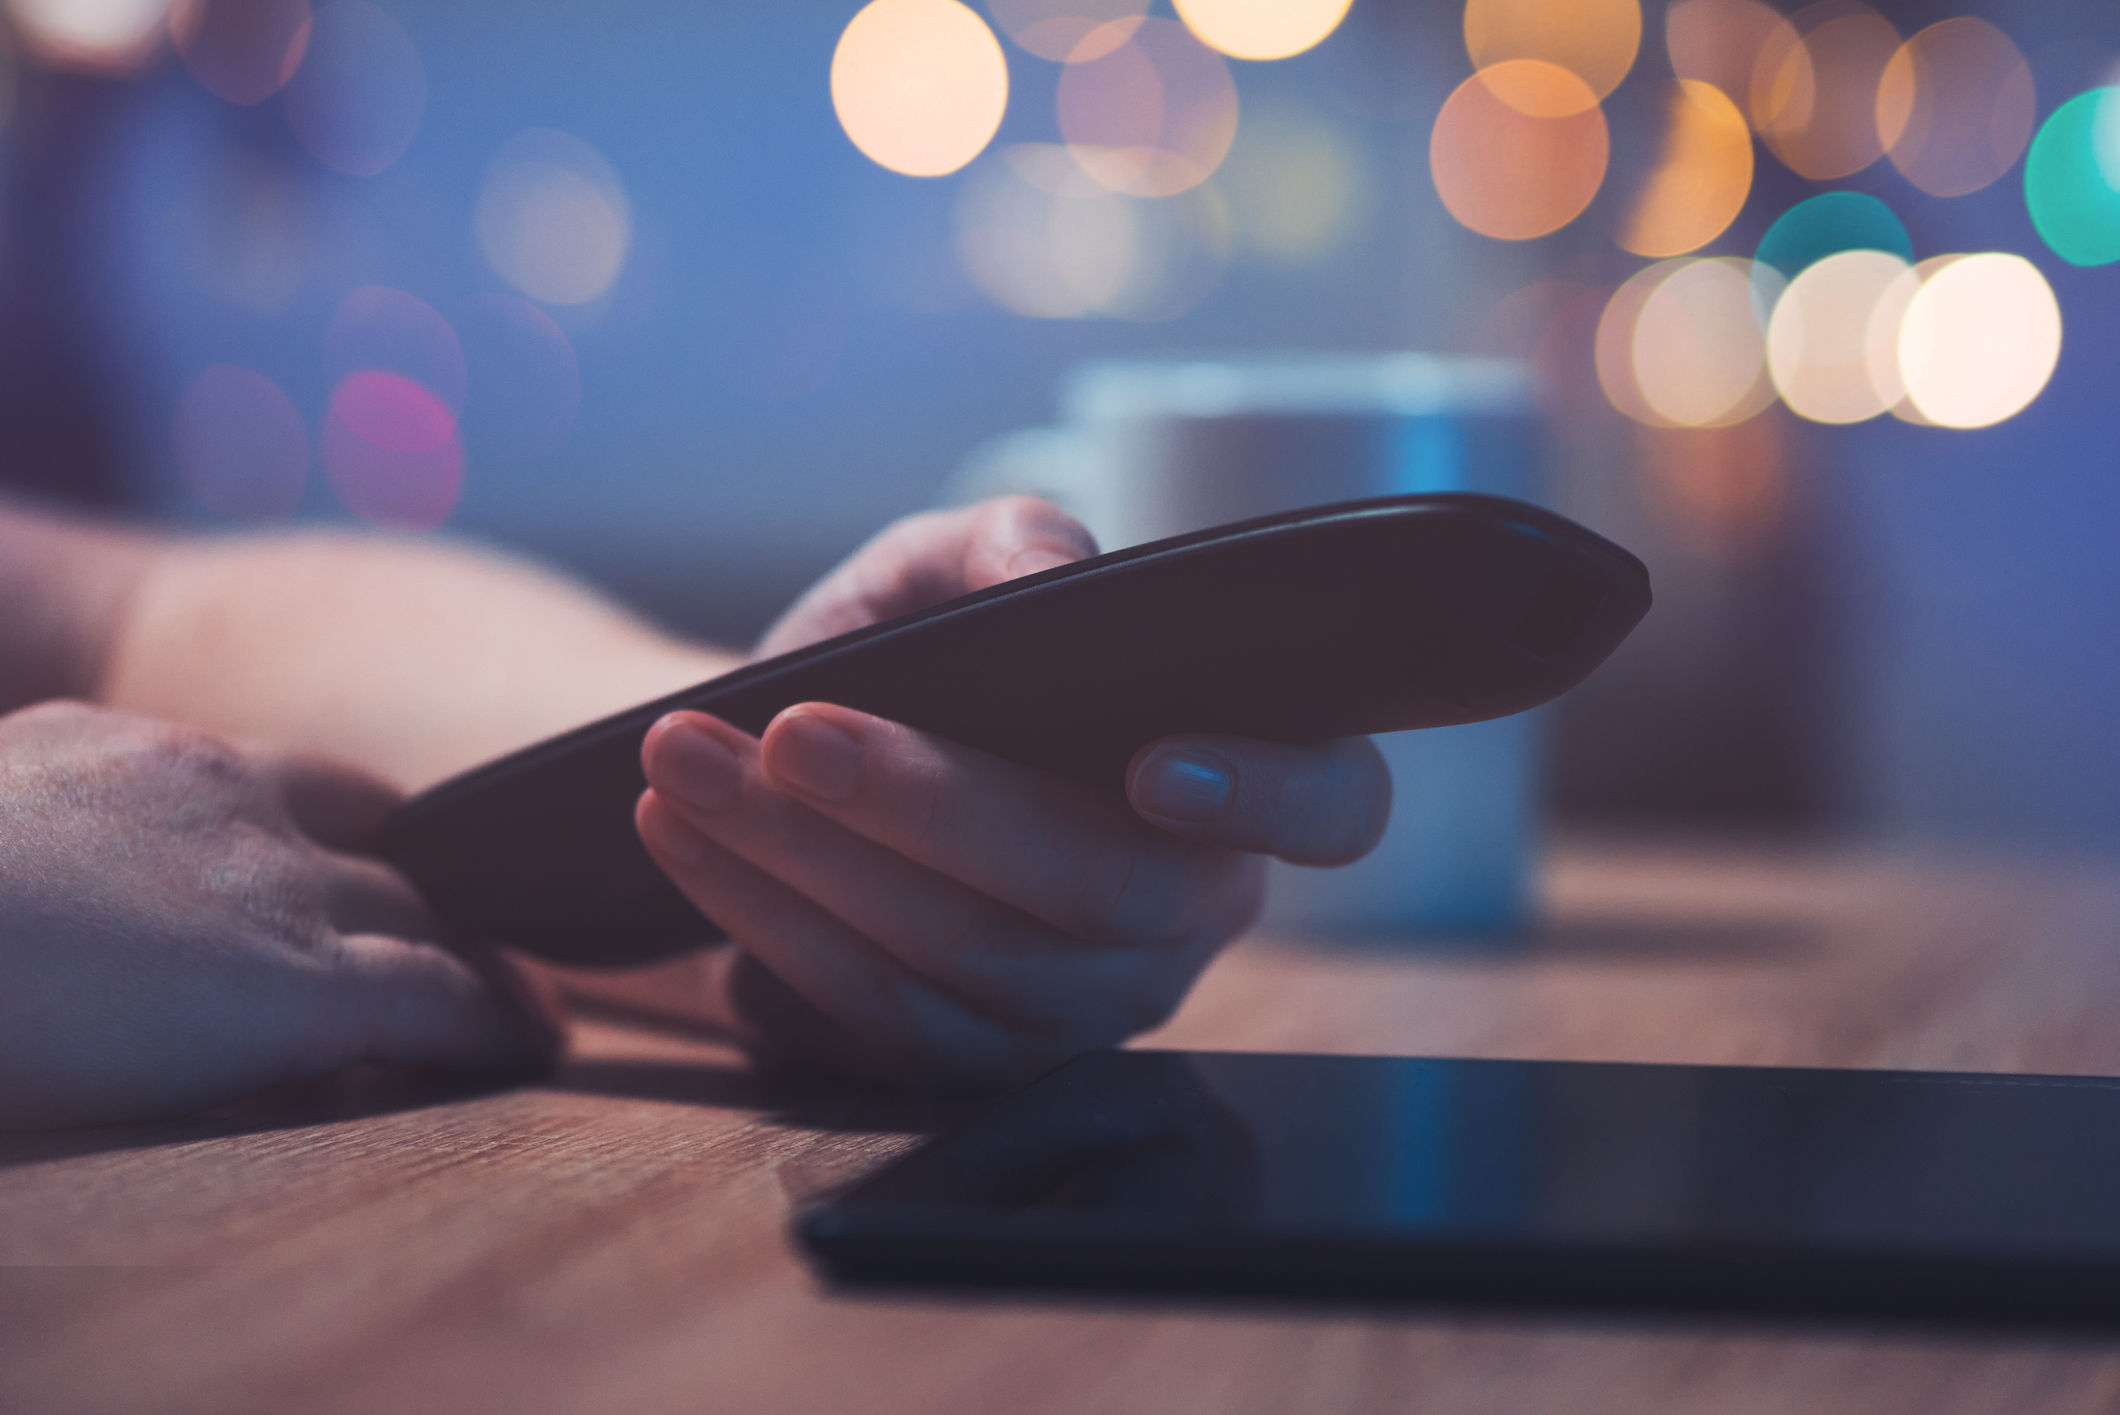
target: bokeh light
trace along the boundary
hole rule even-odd
[[[1060,74],[1057,99],[1060,132],[1082,169],[1105,187],[1136,196],[1168,196],[1192,188],[1208,178],[1226,157],[1238,129],[1237,89],[1226,62],[1175,21],[1154,19],[1121,21],[1086,38]]]
[[[1899,364],[1908,399],[1924,420],[1942,427],[1966,429],[1988,426],[2011,417],[2031,403],[2046,386],[2058,361],[2062,337],[2062,316],[2051,288],[2033,264],[2012,253],[1983,253],[1956,259],[1929,273],[1907,307],[1900,329]]]
[[[1913,261],[1912,242],[1903,223],[1885,203],[1864,193],[1830,192],[1800,202],[1770,225],[1758,248],[1755,270],[1755,302],[1764,320],[1785,284],[1817,261],[1849,250],[1876,250],[1896,255],[1903,263]],[[1769,286],[1758,283],[1770,269],[1778,276]]]
[[[1928,26],[1903,44],[1883,73],[1875,103],[1879,137],[1895,166],[1914,185],[1936,196],[1962,196],[1991,184],[2016,163],[2031,138],[2037,102],[2031,69],[2015,45],[1995,26],[1975,17],[1959,17]]]
[[[468,376],[459,429],[467,455],[481,459],[538,457],[556,451],[574,425],[580,405],[581,385],[576,355],[566,334],[548,313],[521,297],[498,291],[473,296],[454,307],[452,320]]]
[[[164,32],[162,26],[171,0],[7,0],[7,8],[26,52],[47,67],[103,74],[125,74],[142,68],[159,52]]]
[[[1791,411],[1814,421],[1833,424],[1854,423],[1881,415],[1900,399],[1898,385],[1880,387],[1871,370],[1872,325],[1882,306],[1890,308],[1895,287],[1913,278],[1906,261],[1886,252],[1864,249],[1843,251],[1813,263],[1794,278],[1776,304],[1767,335],[1768,364],[1776,387]]]
[[[531,129],[510,138],[489,165],[479,191],[474,220],[479,248],[495,272],[523,293],[550,304],[580,306],[607,292],[623,270],[632,239],[631,207],[616,172],[587,142],[553,129]]]
[[[1230,206],[1234,235],[1244,247],[1269,259],[1294,262],[1309,259],[1337,246],[1360,219],[1369,190],[1358,152],[1340,128],[1317,116],[1297,109],[1248,114],[1230,155],[1215,180]]]
[[[1822,0],[1791,15],[1789,27],[1775,29],[1761,48],[1749,94],[1753,122],[1769,149],[1797,174],[1813,180],[1839,179],[1864,169],[1884,154],[1876,123],[1877,96],[1884,71],[1900,48],[1900,36],[1890,22],[1859,0]]]
[[[1256,61],[1276,60],[1301,53],[1319,44],[1338,27],[1352,0],[1176,0],[1175,8],[1183,21],[1204,43],[1231,57]]]
[[[1437,117],[1430,144],[1431,171],[1438,194],[1455,218],[1472,230],[1501,239],[1529,239],[1555,231],[1578,216],[1596,195],[1609,158],[1609,138],[1604,116],[1590,87],[1572,71],[1543,61],[1514,59],[1480,71],[1457,87]]]
[[[1751,135],[1741,112],[1723,92],[1702,80],[1683,79],[1646,88],[1641,99],[1654,108],[1657,160],[1628,201],[1615,238],[1622,248],[1645,257],[1668,257],[1695,250],[1718,237],[1738,215],[1751,189],[1754,167]]]
[[[1750,101],[1753,78],[1762,51],[1778,31],[1794,32],[1782,14],[1760,0],[1677,0],[1667,10],[1665,20],[1666,50],[1676,77],[1709,83],[1744,108]]]
[[[1509,61],[1534,60],[1564,68],[1585,83],[1597,99],[1615,90],[1633,65],[1640,44],[1642,21],[1638,0],[1468,0],[1464,17],[1464,37],[1474,68],[1483,70]]]
[[[299,65],[282,90],[282,103],[291,129],[305,148],[323,164],[355,176],[375,176],[398,159],[416,136],[426,105],[426,77],[417,49],[397,21],[369,0],[333,0],[314,13],[307,44]]]
[[[1028,144],[1007,148],[973,169],[960,194],[955,213],[955,241],[962,267],[976,287],[1002,307],[1022,315],[1047,318],[1111,317],[1142,320],[1172,318],[1188,309],[1216,283],[1226,260],[1229,238],[1227,212],[1210,187],[1199,187],[1173,198],[1143,201],[1118,194],[1087,176],[1065,146]]]
[[[1058,61],[1067,59],[1090,34],[1113,22],[1138,19],[1148,10],[1149,0],[986,0],[990,18],[1021,48],[1042,58]],[[1125,37],[1124,31],[1108,30],[1114,44]]]
[[[891,170],[912,176],[939,176],[958,170],[982,152],[998,128],[1008,100],[1008,67],[998,40],[982,19],[957,0],[873,0],[850,20],[835,49],[829,75],[834,110],[850,140],[870,159]]]
[[[1635,314],[1631,343],[1633,381],[1641,403],[1667,426],[1723,427],[1746,420],[1771,404],[1775,392],[1766,370],[1765,341],[1753,312],[1750,261],[1734,258],[1675,261],[1647,289]]]
[[[238,522],[285,520],[298,507],[307,477],[310,444],[304,422],[288,396],[264,374],[236,365],[214,364],[195,375],[180,398],[174,424],[174,448],[178,473],[186,489],[207,509]]]
[[[2108,86],[2075,96],[2050,115],[2031,145],[2026,164],[2025,187],[2027,206],[2034,226],[2055,254],[2073,264],[2090,267],[2120,260],[2120,171],[2103,159],[2112,146],[2120,147],[2112,135],[2120,125],[2120,88]]]
[[[402,290],[369,285],[355,290],[343,300],[326,330],[323,345],[323,363],[327,386],[335,386],[356,372],[381,369],[397,372],[419,383],[454,409],[463,406],[467,386],[466,359],[455,330],[429,304]]]
[[[181,61],[202,87],[229,102],[252,106],[283,88],[301,63],[309,40],[312,23],[308,0],[180,0],[170,11],[170,34]]]
[[[1605,300],[1597,321],[1593,357],[1597,379],[1611,405],[1636,422],[1658,427],[1671,426],[1670,421],[1646,401],[1636,375],[1636,338],[1640,313],[1658,285],[1684,263],[1677,260],[1655,264],[1635,273]]]
[[[328,480],[349,509],[371,523],[392,529],[425,530],[441,525],[453,508],[461,489],[464,463],[454,415],[435,394],[397,373],[369,369],[349,376],[333,389],[320,440]]]

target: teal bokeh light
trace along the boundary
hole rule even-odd
[[[1873,249],[1893,254],[1911,263],[1913,258],[1912,243],[1904,225],[1888,205],[1873,196],[1852,192],[1831,192],[1802,201],[1772,223],[1758,247],[1757,260],[1777,268],[1785,279],[1792,279],[1804,269],[1822,259],[1848,250]]]
[[[1911,263],[1913,258],[1912,242],[1903,223],[1883,201],[1859,192],[1829,192],[1798,203],[1774,222],[1761,240],[1751,278],[1753,305],[1763,327],[1785,287],[1803,270],[1826,257],[1850,250],[1869,249],[1885,251]]]
[[[2120,261],[2120,88],[2100,88],[2078,95],[2057,109],[2040,129],[2028,152],[2025,176],[2026,201],[2033,225],[2058,257],[2082,267]]]

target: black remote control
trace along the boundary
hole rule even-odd
[[[1291,742],[1472,722],[1516,713],[1557,696],[1594,670],[1649,609],[1648,572],[1629,553],[1559,516],[1519,502],[1475,494],[1386,497],[1270,516],[1118,551],[1006,583],[761,662],[530,747],[441,784],[401,806],[387,826],[382,850],[452,927],[567,965],[629,967],[689,952],[722,936],[656,868],[636,836],[632,813],[645,784],[639,757],[648,727],[673,709],[707,711],[754,735],[793,703],[822,700],[880,715],[1027,765],[1118,790],[1138,748],[1173,732],[1214,732]]]

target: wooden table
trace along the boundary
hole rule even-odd
[[[0,1410],[81,1411],[826,1412],[1537,1412],[2110,1411],[2120,1404],[2120,1343],[1850,1328],[1047,1302],[849,1298],[821,1292],[786,1237],[795,1205],[895,1152],[957,1104],[758,1084],[709,1043],[610,1023],[586,1024],[564,1086],[483,1093],[415,1077],[363,1074],[189,1121],[0,1140]],[[1154,1043],[1225,1048],[2120,1073],[2120,871],[2101,865],[1807,849],[1579,841],[1556,849],[1546,883],[1549,928],[1519,946],[1331,950],[1260,938],[1233,950]]]

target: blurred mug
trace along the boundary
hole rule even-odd
[[[1541,489],[1541,434],[1532,409],[1528,370],[1516,361],[1402,353],[1246,356],[1099,362],[1080,367],[1063,386],[1060,425],[1007,434],[973,451],[945,489],[943,501],[958,504],[1016,491],[1045,496],[1079,517],[1107,550],[1300,507],[1388,494],[1471,490],[1534,500]],[[1265,923],[1318,936],[1512,933],[1528,922],[1536,802],[1534,724],[1521,717],[1378,738],[1394,775],[1395,795],[1389,830],[1375,853],[1351,866],[1324,870],[1275,863]]]

